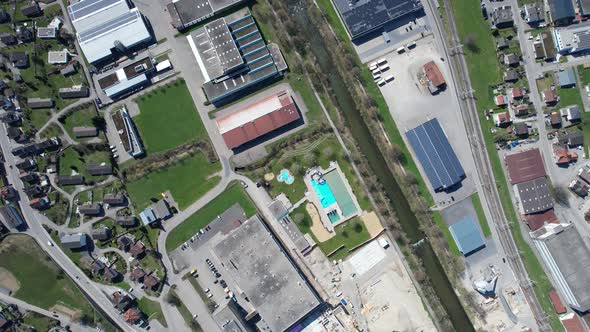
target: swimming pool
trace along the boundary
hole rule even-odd
[[[287,169],[282,169],[277,177],[277,181],[286,183],[286,184],[290,185],[294,182],[294,178]]]
[[[326,181],[319,183],[314,179],[312,179],[311,184],[322,206],[322,208],[326,208],[335,203],[336,200],[329,186]]]

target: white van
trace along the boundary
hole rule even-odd
[[[388,70],[390,68],[389,65],[385,64],[385,65],[379,67],[379,70],[382,72]]]
[[[387,82],[393,81],[394,80],[394,76],[392,75],[390,75],[386,77],[383,79]]]
[[[382,86],[386,84],[386,81],[382,79],[378,81],[377,80],[377,84],[380,86]]]
[[[403,46],[401,47],[400,47],[396,50],[398,54],[401,54],[405,52],[405,48]]]
[[[377,60],[377,64],[381,66],[382,65],[386,64],[387,62],[388,61],[384,58],[379,59]]]

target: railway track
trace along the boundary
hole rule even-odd
[[[444,28],[431,1],[427,1],[435,23],[435,28],[444,48],[445,55],[449,62],[456,92],[460,99],[461,112],[471,146],[471,150],[483,189],[483,195],[492,215],[492,221],[496,229],[501,246],[505,252],[508,263],[514,274],[525,296],[540,330],[545,331],[551,331],[545,314],[534,292],[533,285],[528,275],[513,237],[503,209],[483,137],[481,126],[477,112],[477,108],[467,68],[467,64],[464,56],[454,21],[449,0],[443,0],[443,4],[448,20],[452,41],[448,40],[443,33]]]

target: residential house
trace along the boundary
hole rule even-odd
[[[524,89],[520,88],[513,88],[511,91],[511,95],[512,99],[517,100],[519,100],[523,98],[525,93]]]
[[[64,248],[73,249],[78,249],[86,246],[86,234],[84,233],[78,233],[74,234],[65,234],[60,237],[61,243]]]
[[[0,313],[0,331],[10,331],[11,325],[12,325],[12,321],[10,320]]]
[[[0,218],[6,226],[15,228],[19,228],[24,225],[24,221],[18,210],[14,206],[10,205],[0,206]]]
[[[31,1],[31,2],[21,8],[21,13],[25,16],[30,17],[34,17],[39,16],[43,13],[39,5],[35,1]]]
[[[116,220],[117,224],[123,227],[135,227],[137,224],[137,220],[135,216],[118,216]]]
[[[98,176],[111,175],[113,171],[111,165],[105,165],[88,165],[87,168],[88,173],[93,176]]]
[[[23,160],[17,163],[16,162],[16,166],[19,170],[23,171],[26,171],[31,170],[35,168],[36,164],[35,160],[28,158],[27,158]]]
[[[130,246],[129,251],[133,258],[142,258],[145,254],[145,246],[142,242],[138,240],[134,244]]]
[[[29,172],[25,172],[20,174],[20,180],[27,183],[34,183],[38,181],[38,177],[35,173]]]
[[[5,33],[0,33],[0,43],[1,41],[4,45],[9,46],[17,44],[18,41],[16,36],[12,34],[4,32]]]
[[[100,241],[106,241],[112,238],[112,230],[107,227],[103,226],[91,230],[90,234],[91,234],[92,239]]]
[[[26,193],[29,198],[36,198],[41,197],[45,195],[45,193],[42,187],[36,184],[34,185],[28,186],[24,188],[25,195]]]
[[[150,207],[149,207],[145,209],[140,213],[140,220],[141,218],[143,224],[147,226],[148,225],[152,223],[157,221],[157,219],[152,208]]]
[[[127,311],[133,304],[133,299],[126,294],[123,293],[119,291],[118,291],[114,293],[113,294],[113,303],[116,309],[121,313]]]
[[[21,143],[25,141],[26,139],[26,137],[23,132],[19,127],[8,127],[7,130],[7,136],[11,139],[15,140],[17,143]]]
[[[542,42],[538,41],[540,42],[534,42],[533,45],[533,50],[535,55],[535,59],[544,59],[545,57],[546,56],[544,47]]]
[[[9,54],[9,60],[15,67],[20,68],[27,68],[29,65],[29,60],[28,55],[26,52],[22,51],[14,51]]]
[[[511,122],[510,115],[508,112],[500,112],[502,113],[498,113],[494,114],[494,121],[496,126],[500,127],[504,127],[508,126]]]
[[[547,32],[542,32],[541,35],[542,40],[545,53],[545,60],[547,61],[551,61],[555,59],[557,54],[558,53],[551,34]]]
[[[518,56],[516,54],[512,53],[504,55],[504,64],[511,67],[515,67],[519,65],[520,61]]]
[[[56,182],[61,186],[80,185],[84,184],[84,177],[81,175],[59,175]]]
[[[61,74],[66,77],[74,74],[77,73],[77,70],[74,64],[75,63],[71,63],[64,67],[60,70],[60,74]]]
[[[73,133],[76,138],[81,138],[94,137],[98,135],[98,130],[96,127],[92,126],[78,126],[73,128]]]
[[[574,148],[583,145],[583,135],[582,131],[574,131],[572,132],[564,133],[558,135],[558,142],[562,144],[564,144],[571,148]]]
[[[589,189],[587,184],[586,184],[582,181],[575,179],[568,185],[568,186],[570,190],[580,197],[584,198],[588,195]]]
[[[57,29],[54,27],[38,27],[37,30],[37,37],[41,39],[55,39],[57,36]]]
[[[571,105],[573,106],[569,106],[566,108],[561,110],[562,114],[562,116],[566,116],[567,121],[572,122],[577,122],[581,121],[581,113],[579,107],[576,105]]]
[[[501,6],[494,9],[491,14],[491,22],[496,28],[501,29],[511,27],[514,25],[514,21],[511,6]]]
[[[558,100],[558,95],[555,89],[547,89],[542,92],[542,95],[544,103],[549,106],[550,105],[554,105]]]
[[[32,29],[22,25],[18,25],[15,30],[17,39],[24,43],[32,42],[34,39],[34,33]]]
[[[78,209],[79,213],[88,216],[96,216],[102,213],[102,207],[100,203],[93,203],[91,204],[84,204],[79,206]]]
[[[513,134],[519,137],[527,137],[529,134],[529,130],[528,125],[524,122],[520,122],[513,125]]]
[[[142,316],[142,312],[138,309],[134,307],[133,307],[128,309],[128,310],[124,312],[123,317],[127,323],[131,324],[135,324],[139,322],[141,320]]]
[[[118,249],[126,252],[130,250],[130,248],[133,243],[132,239],[128,236],[124,235],[117,238],[117,245]]]
[[[167,201],[163,199],[159,200],[159,201],[152,205],[153,207],[154,213],[157,219],[161,220],[165,220],[171,217],[172,215]]]
[[[101,275],[103,274],[106,267],[104,263],[102,261],[98,260],[94,260],[91,265],[91,270],[92,274],[96,276]]]
[[[21,120],[21,116],[16,112],[12,111],[8,111],[0,115],[0,121],[2,121],[4,123],[11,125],[15,124]]]
[[[496,38],[496,44],[497,50],[501,50],[505,49],[509,47],[509,44],[506,38],[504,37],[500,37]]]
[[[506,96],[502,95],[497,95],[496,97],[495,95],[494,101],[496,106],[503,107],[507,105],[508,104],[508,100],[507,100]]]
[[[124,195],[120,193],[116,194],[111,193],[109,194],[105,194],[103,197],[103,202],[104,204],[108,204],[112,206],[117,206],[125,204],[126,200],[125,196]]]
[[[2,24],[6,23],[10,21],[10,15],[3,9],[1,10],[0,11],[0,24]]]
[[[27,101],[27,106],[32,109],[53,108],[54,104],[53,100],[49,98],[28,98]]]
[[[104,276],[105,280],[109,282],[114,282],[121,278],[121,274],[114,268],[110,267],[106,269],[105,268]]]
[[[562,122],[562,118],[559,112],[552,112],[549,117],[550,125],[555,128],[561,127]]]
[[[78,87],[64,88],[60,88],[58,91],[59,96],[64,99],[79,98],[83,98],[88,97],[89,93],[89,91],[88,87],[84,86],[80,86]]]
[[[517,72],[514,70],[509,70],[505,71],[503,76],[505,82],[508,82],[512,83],[517,81],[519,77]]]
[[[140,283],[143,282],[144,278],[146,275],[145,271],[142,269],[138,267],[135,267],[131,273],[131,277],[130,275],[131,280],[135,281]]]
[[[159,284],[160,282],[158,278],[153,275],[155,274],[152,273],[144,278],[144,282],[143,282],[145,289],[151,290],[155,290]]]
[[[560,166],[565,166],[567,167],[570,163],[575,162],[576,162],[578,157],[577,154],[568,150],[567,146],[557,143],[553,145],[554,159],[556,164]]]
[[[576,81],[575,74],[572,68],[566,68],[558,72],[558,79],[560,87],[565,88],[567,88],[572,87],[576,85]]]
[[[17,197],[17,191],[11,186],[4,186],[0,188],[0,198],[2,198],[4,200],[11,200]]]

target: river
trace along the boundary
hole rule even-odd
[[[397,214],[403,229],[412,244],[426,237],[419,228],[419,223],[406,198],[401,190],[363,119],[359,111],[355,108],[353,100],[335,67],[326,48],[323,39],[308,17],[305,8],[308,0],[290,0],[289,4],[290,10],[295,16],[298,27],[304,34],[310,44],[310,48],[318,60],[318,64],[322,71],[328,75],[329,83],[333,91],[338,107],[343,115],[353,136],[367,160],[373,173],[378,177]],[[427,274],[432,282],[435,291],[448,314],[451,322],[456,331],[475,331],[429,242],[425,240],[416,251],[422,260]]]

